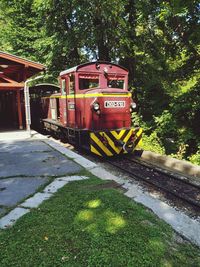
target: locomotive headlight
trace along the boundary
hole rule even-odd
[[[130,112],[133,112],[134,108],[135,110],[137,106],[135,102],[132,102],[130,106]]]
[[[97,111],[101,108],[100,107],[99,103],[95,102],[94,104],[93,102],[93,108],[96,112]]]
[[[136,103],[134,102],[131,103],[131,108],[134,109],[137,107]]]

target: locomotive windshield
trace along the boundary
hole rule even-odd
[[[93,88],[98,88],[99,86],[99,76],[85,75],[80,75],[79,78],[79,89],[81,90]]]
[[[115,79],[113,80],[109,79],[108,82],[107,86],[110,88],[113,88],[124,89],[124,84],[125,86],[124,82],[125,81],[121,79],[119,80]]]
[[[107,80],[107,87],[109,88],[124,89],[125,89],[125,77],[121,75],[113,74],[106,74],[105,76]]]

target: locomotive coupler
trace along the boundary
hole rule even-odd
[[[121,140],[116,140],[115,143],[116,146],[121,147],[122,147],[124,151],[129,153],[133,151],[134,147],[134,142],[131,141],[125,142]]]
[[[134,142],[126,142],[128,143],[124,143],[123,148],[124,151],[129,153],[133,151],[134,147]]]
[[[125,143],[124,141],[120,140],[115,140],[115,142],[114,142],[116,146],[123,147]]]

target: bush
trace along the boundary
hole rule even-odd
[[[189,161],[194,164],[199,165],[200,165],[200,150],[198,153],[194,154],[189,157]]]
[[[141,148],[145,150],[147,150],[157,153],[161,154],[165,154],[165,150],[159,138],[158,137],[156,132],[152,132],[150,136],[148,136],[145,134],[143,134],[142,140],[142,144]]]

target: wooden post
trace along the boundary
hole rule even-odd
[[[18,117],[19,129],[23,129],[22,118],[21,104],[20,95],[20,90],[17,90],[17,99],[18,113]]]

